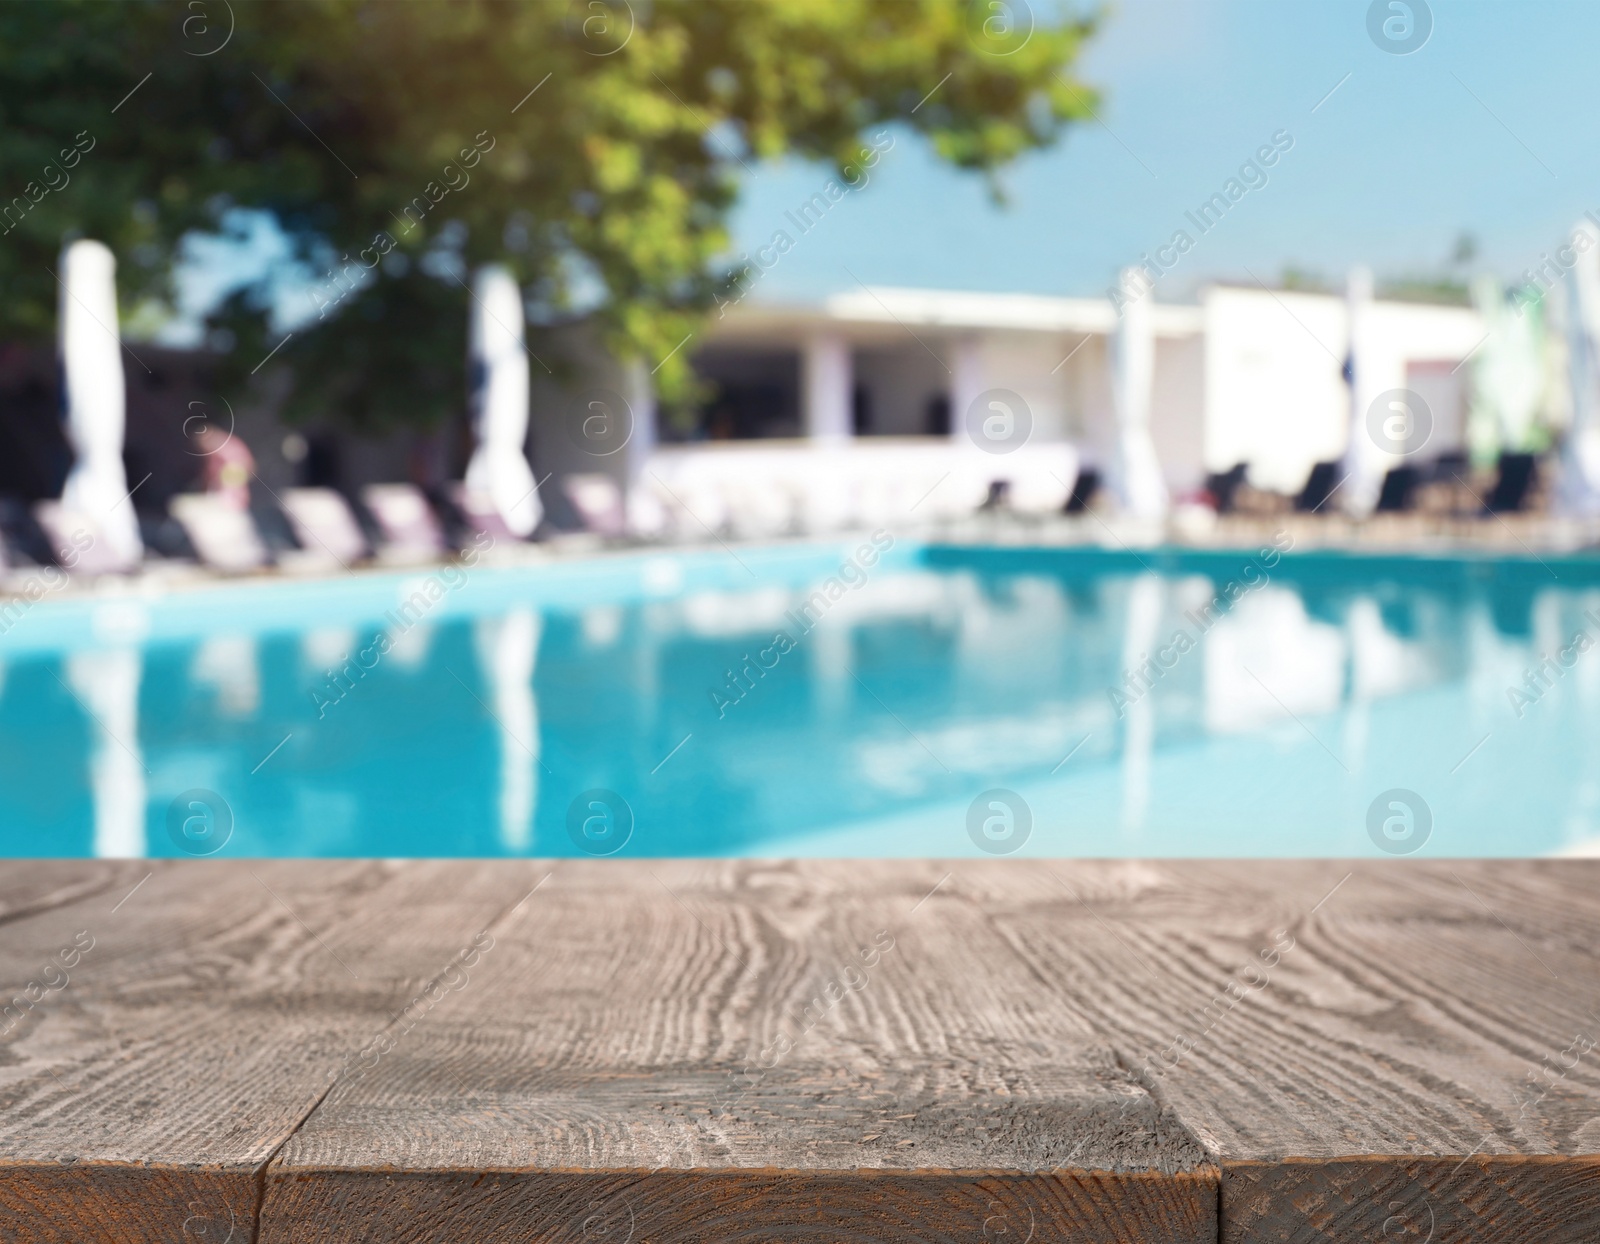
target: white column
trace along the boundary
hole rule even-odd
[[[967,436],[967,417],[970,409],[979,396],[990,387],[984,361],[981,337],[963,336],[951,342],[947,352],[948,366],[950,373],[949,399],[950,403],[950,433],[952,438],[965,440]]]
[[[1112,387],[1116,415],[1117,437],[1112,484],[1124,514],[1146,520],[1163,518],[1169,506],[1164,476],[1149,427],[1155,352],[1151,302],[1154,294],[1148,292],[1123,307],[1111,339]],[[1131,288],[1138,278],[1132,268],[1122,274],[1123,288]]]
[[[806,339],[803,347],[802,368],[802,416],[805,435],[812,440],[847,440],[852,434],[852,361],[848,342],[838,334],[820,334]]]
[[[1348,275],[1346,296],[1349,346],[1347,361],[1349,372],[1349,434],[1343,465],[1342,503],[1346,512],[1355,517],[1366,517],[1372,513],[1379,497],[1387,466],[1388,454],[1372,440],[1367,423],[1369,409],[1379,396],[1371,347],[1371,305],[1373,298],[1373,278],[1370,269],[1357,266]]]

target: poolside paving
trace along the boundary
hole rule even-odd
[[[673,1244],[677,1241],[1164,1241],[1590,1241],[1600,1234],[1600,862],[1574,861],[1003,861],[19,861],[0,869],[0,984],[12,1000],[0,1024],[0,1241],[56,1242],[551,1241],[591,1244]]]

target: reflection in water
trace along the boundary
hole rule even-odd
[[[66,661],[67,682],[92,719],[95,730],[90,768],[93,803],[93,855],[99,858],[137,858],[146,855],[146,802],[145,769],[139,749],[139,694],[142,671],[141,653],[131,649],[78,651]]]
[[[302,658],[307,668],[315,675],[331,677],[347,663],[351,655],[359,647],[356,629],[347,626],[314,627],[303,633],[301,644]]]
[[[1300,716],[1326,714],[1339,704],[1346,685],[1346,642],[1339,626],[1310,617],[1299,595],[1288,589],[1264,587],[1246,596],[1218,621],[1203,641],[1206,673],[1205,708],[1207,729],[1219,733],[1246,733],[1272,728]]]
[[[530,844],[538,787],[539,721],[532,682],[541,626],[534,612],[521,606],[501,616],[478,619],[474,625],[474,640],[483,679],[491,690],[493,712],[500,729],[499,837],[502,847],[509,853],[524,853]]]
[[[240,635],[210,637],[197,648],[188,674],[193,683],[215,689],[222,715],[237,718],[253,717],[260,705],[260,678],[256,642],[253,637]]]
[[[1428,803],[1435,825],[1429,854],[1517,853],[1588,849],[1600,832],[1600,593],[1528,571],[1436,568],[1428,576],[1386,562],[1379,570],[1288,558],[1232,604],[1209,613],[1221,586],[1240,573],[1222,554],[1156,572],[1108,559],[1041,554],[999,569],[1002,553],[947,554],[941,567],[881,568],[801,631],[792,620],[814,583],[676,591],[541,607],[531,578],[523,602],[476,615],[439,613],[374,652],[386,623],[329,612],[300,629],[110,648],[60,657],[5,650],[6,680],[0,693],[0,853],[133,854],[168,849],[161,827],[167,792],[202,787],[222,794],[237,820],[229,855],[571,854],[565,809],[578,793],[613,790],[632,807],[630,854],[960,854],[975,850],[965,832],[965,809],[980,791],[1003,787],[1029,802],[1036,826],[1025,851],[1044,854],[1371,854],[1363,817],[1381,791],[1401,787]],[[1508,694],[1588,627],[1596,647],[1521,701]],[[712,692],[786,631],[793,644],[746,676],[746,693],[720,712]],[[1164,666],[1131,696],[1129,674],[1160,652]]]
[[[1153,702],[1147,694],[1132,697],[1125,711],[1123,741],[1122,782],[1122,830],[1134,836],[1143,825],[1149,802],[1150,765],[1155,726]],[[1164,637],[1159,634],[1164,600],[1163,579],[1152,573],[1137,576],[1129,587],[1121,666],[1126,670],[1136,670],[1157,656]]]
[[[425,663],[431,650],[435,632],[434,625],[419,621],[405,627],[394,625],[386,632],[389,645],[386,659],[403,669],[414,670],[421,668]]]

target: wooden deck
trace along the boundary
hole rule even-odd
[[[157,1244],[553,1241],[559,1244],[1152,1241],[1592,1242],[1600,1233],[1600,864],[1577,862],[1006,862],[8,862],[0,871],[0,986],[16,998],[0,1026],[0,1241]]]

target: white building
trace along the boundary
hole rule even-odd
[[[900,470],[930,481],[947,469],[963,482],[945,502],[957,508],[981,501],[989,481],[1008,478],[1036,508],[1059,509],[1080,466],[1108,473],[1116,441],[1110,353],[1119,313],[1108,300],[860,287],[811,304],[741,304],[714,320],[692,349],[695,370],[716,389],[691,440],[655,425],[654,409],[634,409],[634,442],[628,451],[602,458],[557,449],[555,461],[534,450],[541,470],[604,472],[619,483],[642,484],[671,510],[671,480],[684,478],[720,519],[717,480],[729,477],[761,492],[784,491],[768,475],[786,461],[790,473],[827,461],[836,477],[850,476],[855,461],[869,480]],[[1348,311],[1342,296],[1218,285],[1204,289],[1198,305],[1152,304],[1148,320],[1155,340],[1149,426],[1170,494],[1177,499],[1198,492],[1208,476],[1247,462],[1255,486],[1298,493],[1315,463],[1342,458],[1350,433],[1352,404],[1343,369],[1349,352]],[[1470,369],[1462,365],[1486,336],[1481,317],[1469,308],[1379,301],[1370,306],[1363,391],[1408,389],[1422,397],[1433,416],[1433,436],[1416,458],[1424,460],[1463,448]],[[985,417],[993,389],[1020,397],[1032,427],[1016,453],[974,445],[971,428]],[[615,382],[638,395],[640,376]]]

